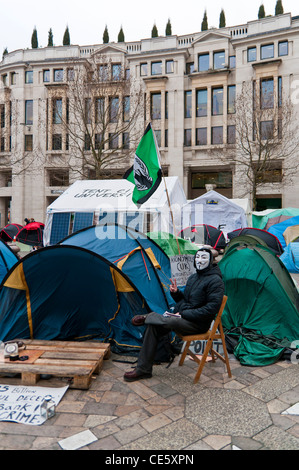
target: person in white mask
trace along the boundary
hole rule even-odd
[[[172,296],[176,303],[172,314],[165,312],[164,316],[153,311],[147,315],[138,315],[132,318],[132,324],[136,326],[146,325],[142,347],[138,357],[136,368],[124,374],[125,381],[133,381],[148,378],[152,376],[152,369],[157,348],[160,340],[162,336],[172,331],[178,334],[187,335],[204,333],[208,330],[220,307],[224,293],[224,284],[220,270],[217,264],[213,264],[213,255],[211,250],[207,248],[200,248],[194,256],[194,265],[197,271],[189,277],[184,292],[180,291],[177,286],[175,279],[171,281],[170,291]]]
[[[211,261],[210,258],[210,254],[208,251],[204,251],[203,249],[201,250],[199,250],[195,255],[194,263],[197,270],[200,271],[201,271],[209,267]]]

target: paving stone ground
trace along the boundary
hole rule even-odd
[[[196,365],[191,359],[186,360],[183,366],[178,367],[178,356],[168,369],[165,364],[155,366],[152,378],[131,383],[124,382],[123,375],[132,365],[120,361],[133,361],[135,358],[121,357],[113,354],[104,363],[101,373],[93,379],[90,390],[68,389],[56,409],[56,415],[40,426],[36,426],[0,421],[0,450],[62,450],[61,441],[88,430],[93,436],[93,442],[77,447],[81,450],[99,450],[110,452],[131,451],[127,455],[138,455],[136,451],[146,450],[154,452],[161,450],[172,452],[183,451],[195,452],[201,450],[299,450],[299,413],[297,405],[297,414],[289,414],[289,409],[299,403],[299,368],[297,363],[282,361],[263,367],[244,367],[230,354],[232,378],[228,378],[224,364],[220,361],[206,363],[198,384],[193,384]],[[38,382],[39,386],[55,387],[67,385],[61,380],[52,378]],[[0,378],[0,383],[19,384],[20,379]],[[299,281],[299,274],[294,278]]]
[[[231,355],[232,378],[228,378],[224,364],[219,361],[207,363],[199,382],[193,385],[196,364],[189,358],[182,367],[178,367],[178,356],[169,368],[164,364],[154,366],[153,378],[130,383],[124,382],[123,373],[132,366],[122,361],[133,361],[135,358],[121,357],[114,354],[105,362],[101,373],[93,379],[90,390],[68,389],[56,409],[56,415],[40,426],[36,426],[0,421],[0,450],[62,450],[60,441],[88,430],[96,437],[92,443],[79,447],[81,450],[132,451],[144,450],[153,451],[163,450],[176,451],[219,450],[299,450],[299,415],[283,414],[299,401],[299,366],[290,362],[282,361],[270,366],[260,367],[244,367]],[[39,381],[39,386],[64,386],[63,379],[52,379]],[[19,379],[1,378],[0,383],[19,383]]]

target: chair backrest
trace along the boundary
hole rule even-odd
[[[212,336],[216,332],[218,327],[221,320],[221,317],[225,307],[228,297],[225,295],[224,294],[221,305],[215,319],[212,327],[211,332]]]

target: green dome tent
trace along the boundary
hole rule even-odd
[[[299,314],[298,309],[299,305],[297,289],[284,265],[270,249],[258,245],[244,246],[236,245],[227,252],[219,263],[224,280],[228,299],[222,318],[223,325],[228,343],[231,341],[234,346],[233,352],[243,365],[265,365],[274,363],[283,355],[287,348],[292,348],[292,342],[299,339]]]
[[[193,243],[188,240],[179,237],[175,237],[175,236],[167,232],[150,232],[146,235],[156,242],[168,256],[179,255],[178,246],[179,244],[180,254],[194,254],[198,251],[198,247]]]
[[[251,235],[240,235],[230,240],[226,247],[224,251],[224,255],[225,254],[231,249],[237,245],[246,246],[256,245],[260,245],[266,247],[267,247],[267,245],[262,239],[257,236]]]

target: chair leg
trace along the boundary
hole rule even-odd
[[[222,324],[220,322],[219,329],[219,330],[222,342],[224,354],[225,360],[226,365],[227,369],[228,376],[231,378],[232,376],[230,366],[229,359],[226,346],[225,340],[225,336],[223,330]]]
[[[187,341],[183,351],[179,362],[179,366],[182,366],[186,357],[186,356],[188,352],[189,347],[191,343],[191,341]]]
[[[208,340],[205,348],[196,374],[193,383],[194,381],[194,384],[198,382],[199,379],[206,361],[208,354],[212,346],[212,342],[209,338]]]

